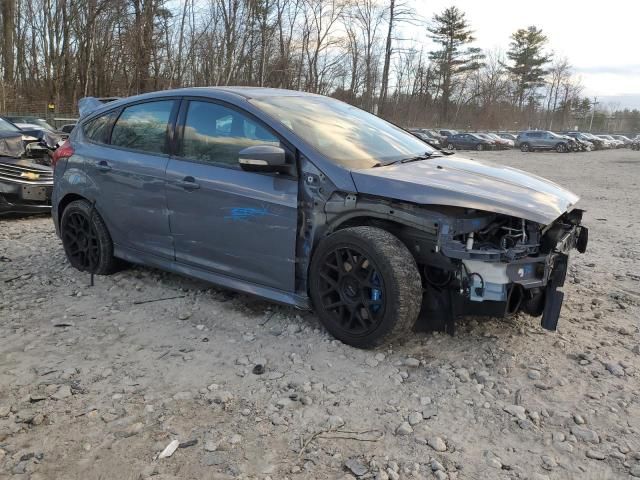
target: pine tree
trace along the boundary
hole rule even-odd
[[[484,57],[479,48],[465,47],[475,40],[472,31],[464,13],[454,6],[446,9],[440,14],[434,15],[432,25],[427,29],[431,37],[436,44],[440,45],[440,49],[429,52],[429,57],[435,64],[439,81],[441,116],[441,121],[444,125],[448,120],[451,97],[456,85],[457,78],[463,73],[479,69],[482,65]]]
[[[536,89],[544,84],[544,78],[548,71],[543,67],[550,62],[552,58],[552,54],[545,54],[544,49],[548,40],[541,30],[534,26],[531,26],[526,29],[519,29],[511,35],[511,39],[510,48],[507,52],[507,57],[513,63],[507,66],[509,72],[514,76],[516,83],[517,105],[521,109],[526,101],[531,101],[531,95]]]

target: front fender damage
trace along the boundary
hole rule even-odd
[[[423,312],[437,319],[435,323],[452,332],[455,318],[467,314],[499,316],[514,314],[521,311],[534,316],[542,316],[541,324],[545,329],[556,330],[564,293],[560,290],[566,276],[569,252],[574,249],[584,253],[588,240],[588,229],[581,225],[583,210],[576,209],[566,212],[548,225],[506,215],[461,207],[416,205],[368,196],[336,192],[326,200],[324,208],[326,222],[323,228],[325,235],[340,228],[365,222],[389,230],[401,239],[412,252],[421,270],[425,295]]]

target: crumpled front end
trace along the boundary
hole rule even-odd
[[[451,278],[465,304],[468,313],[480,313],[487,308],[478,306],[484,302],[492,302],[507,315],[522,311],[534,316],[542,316],[542,327],[551,330],[556,329],[564,294],[558,289],[563,286],[566,275],[569,253],[573,248],[584,254],[588,241],[588,229],[581,225],[583,210],[575,209],[562,215],[548,226],[527,220],[489,214],[459,220],[452,225],[446,224],[440,228],[436,249],[448,260]],[[427,280],[430,272],[427,268]]]
[[[25,149],[21,135],[9,137],[6,136],[0,139],[0,214],[17,213],[48,213],[51,208],[51,197],[53,186],[53,171],[49,155],[30,159]]]

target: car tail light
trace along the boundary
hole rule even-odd
[[[59,160],[69,158],[74,154],[74,150],[69,140],[66,140],[63,144],[58,147],[53,153],[51,157],[51,161],[52,167],[56,168],[55,167]]]

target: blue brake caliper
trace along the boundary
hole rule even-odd
[[[380,300],[382,296],[382,291],[377,288],[371,288],[371,300],[376,301]],[[380,285],[380,279],[377,273],[378,272],[374,272],[372,279],[372,284],[377,287],[381,286]],[[380,309],[381,305],[372,305],[371,309],[373,312],[377,312]]]

